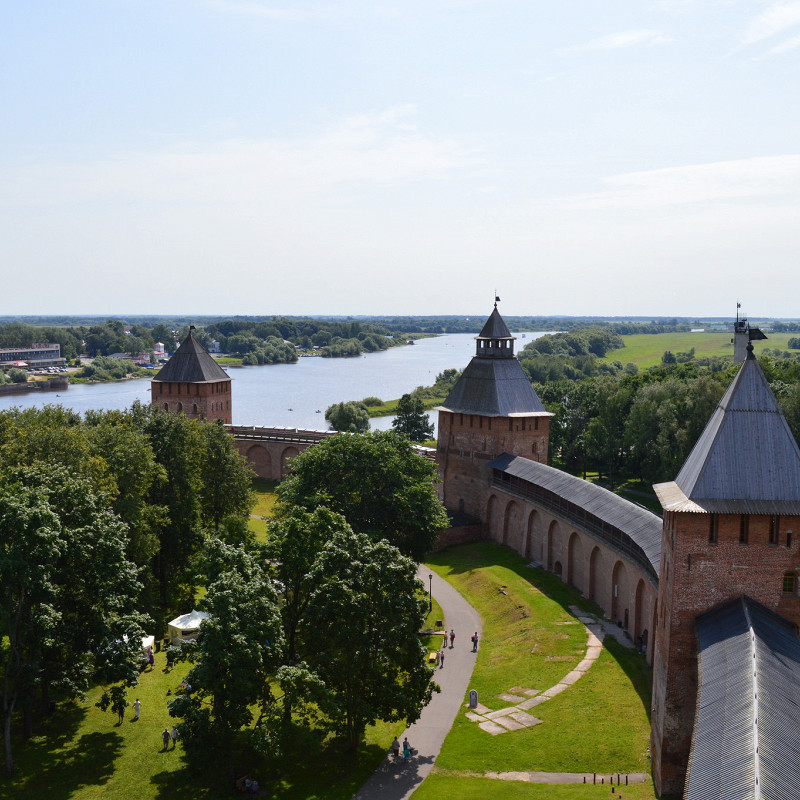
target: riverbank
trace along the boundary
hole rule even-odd
[[[0,385],[0,395],[14,395],[32,392],[50,391],[67,390],[69,381],[67,376],[61,376],[43,380],[28,381],[24,383],[13,383]]]

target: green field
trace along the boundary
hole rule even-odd
[[[623,363],[632,362],[642,369],[660,364],[664,352],[668,350],[674,353],[687,352],[694,346],[696,358],[719,356],[733,357],[732,332],[700,332],[696,333],[677,332],[658,334],[641,334],[622,336],[626,347],[608,352],[603,361],[619,361]],[[784,333],[769,334],[768,340],[754,342],[754,351],[757,355],[766,347],[772,349],[776,348],[784,350],[788,349],[788,340],[798,334]]]
[[[459,713],[438,757],[434,775],[418,794],[423,798],[443,795],[457,797],[598,797],[598,787],[557,787],[537,786],[516,782],[487,781],[477,776],[492,772],[528,771],[610,773],[649,772],[649,716],[651,673],[641,656],[609,638],[599,658],[573,687],[530,711],[543,723],[493,737]],[[516,686],[545,690],[556,684],[584,657],[587,633],[569,610],[571,604],[598,614],[600,609],[554,575],[530,567],[510,549],[485,542],[450,549],[429,559],[429,565],[458,589],[483,617],[483,638],[470,688],[478,690],[480,702],[496,711],[508,704],[496,696]],[[654,796],[651,782],[626,795],[651,800]]]

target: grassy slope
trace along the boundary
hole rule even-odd
[[[691,333],[681,332],[677,333],[624,335],[625,347],[608,353],[604,360],[611,361],[631,362],[642,368],[659,365],[663,354],[667,349],[674,353],[687,352],[694,346],[696,357],[725,356],[733,357],[732,333],[722,332],[713,332]],[[772,349],[788,349],[788,339],[798,334],[782,333],[769,334],[768,340],[754,342],[754,350],[757,356],[765,347]]]
[[[430,784],[456,796],[479,796],[463,793],[462,784],[472,784],[474,779],[454,776],[448,772],[484,773],[489,771],[648,772],[650,672],[640,657],[612,640],[588,673],[567,691],[531,711],[544,722],[531,728],[492,737],[459,714],[437,760],[437,770],[444,771]],[[586,645],[586,632],[567,609],[570,604],[598,611],[592,604],[553,575],[529,568],[514,552],[489,542],[451,549],[430,559],[429,565],[449,581],[473,604],[483,618],[484,636],[470,687],[478,691],[480,701],[494,710],[508,705],[495,696],[516,685],[543,690],[553,686],[582,659]],[[505,797],[505,788],[499,785],[483,797]],[[637,796],[653,798],[651,785]]]

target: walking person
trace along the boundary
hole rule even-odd
[[[455,634],[453,629],[452,628],[449,635],[450,637],[450,649],[453,649],[454,645]]]
[[[178,731],[176,725],[174,725],[171,731],[172,744],[172,748],[174,751],[178,738]]]
[[[444,665],[445,657],[445,651],[444,649],[441,653],[440,667],[438,668],[442,669]]]
[[[120,700],[118,707],[118,715],[120,724],[124,722],[125,710],[127,702],[124,698]]]
[[[477,652],[478,646],[478,635],[477,630],[472,637],[472,641],[473,645],[472,652]]]
[[[404,761],[409,761],[411,753],[411,749],[407,737],[405,737],[403,743],[403,753]]]
[[[399,760],[400,748],[400,744],[398,738],[394,737],[390,748],[393,755],[395,761]]]
[[[165,728],[162,733],[163,751],[167,751],[168,749],[171,737],[169,729]]]
[[[135,718],[138,722],[139,718],[140,720],[141,703],[138,697],[133,704],[135,714]]]

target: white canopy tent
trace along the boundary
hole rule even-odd
[[[193,638],[196,636],[203,621],[209,617],[209,613],[193,610],[191,612],[177,617],[168,623],[168,636],[172,642],[176,642]]]

